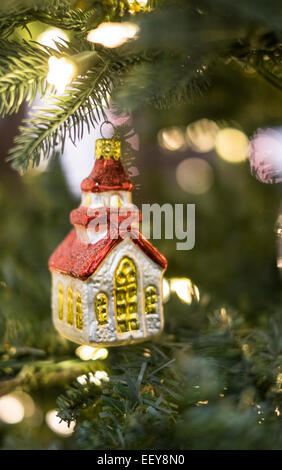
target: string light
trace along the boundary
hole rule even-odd
[[[231,128],[226,128],[219,131],[216,137],[215,146],[217,152],[220,157],[227,162],[236,164],[245,161],[247,157],[248,153],[248,148],[249,142],[247,136],[241,131],[237,129]]]
[[[187,278],[172,278],[170,282],[170,285],[171,291],[176,293],[179,298],[184,302],[190,305],[194,298],[198,303],[200,299],[200,295],[198,287],[194,284],[193,284],[191,280]]]
[[[88,379],[90,383],[94,383],[95,385],[100,386],[102,385],[102,382],[109,382],[109,377],[106,371],[103,371],[97,370],[94,375],[91,371],[88,375],[88,378],[86,374],[85,374],[81,376],[77,377],[77,382],[81,384],[82,385],[86,385],[88,381]]]
[[[50,57],[48,62],[49,68],[47,79],[48,83],[55,86],[55,87],[59,93],[63,93],[67,85],[69,85],[76,76],[84,74],[91,66],[95,64],[98,59],[98,54],[94,51],[85,51],[71,56],[58,58],[54,56]]]
[[[108,355],[108,350],[105,348],[95,348],[90,346],[84,345],[77,347],[76,352],[77,356],[81,359],[87,361],[87,360],[91,360],[106,359]]]
[[[210,190],[212,186],[214,181],[214,177],[213,170],[210,164],[206,161],[202,159],[198,158],[190,158],[184,160],[180,162],[176,169],[176,178],[177,182],[182,190],[191,194],[199,195],[205,193]]]
[[[47,76],[47,80],[49,84],[54,85],[59,93],[63,93],[67,85],[71,83],[76,74],[76,70],[74,65],[71,61],[64,57],[58,58],[53,56],[49,58],[48,64],[49,66],[49,71]]]
[[[61,435],[62,437],[66,437],[70,436],[73,432],[74,430],[75,422],[71,421],[69,427],[68,425],[65,421],[61,421],[61,420],[62,419],[57,416],[57,410],[51,410],[46,413],[45,419],[46,423],[51,430],[55,433]]]
[[[58,50],[56,43],[63,43],[69,39],[67,34],[61,30],[53,28],[48,28],[50,29],[47,29],[37,37],[37,42],[45,46],[51,47],[56,50]]]
[[[163,129],[159,131],[158,136],[158,141],[160,146],[165,149],[171,151],[183,150],[187,147],[185,137],[183,130],[179,127],[173,126],[175,127],[167,128]]]
[[[87,36],[87,40],[94,43],[98,43],[104,45],[105,47],[112,48],[118,47],[126,42],[130,39],[133,39],[138,34],[139,28],[136,24],[128,22],[124,22],[120,23],[116,22],[115,23],[109,22],[102,23],[95,29],[90,31]]]

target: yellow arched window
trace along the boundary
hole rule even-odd
[[[82,306],[81,295],[78,290],[76,294],[76,327],[81,330],[83,329],[83,313]]]
[[[115,311],[117,322],[117,327],[118,333],[122,333],[133,330],[137,330],[140,328],[138,318],[137,280],[137,274],[135,265],[131,259],[125,256],[118,265],[115,273],[114,284]]]
[[[64,292],[63,287],[61,283],[59,283],[58,286],[58,316],[59,320],[63,320],[64,312]]]
[[[96,295],[94,303],[94,309],[95,313],[98,323],[99,326],[106,324],[108,321],[108,302],[106,294],[105,294],[101,292]]]
[[[150,285],[146,287],[145,292],[145,313],[148,314],[152,314],[157,313],[158,303],[157,290],[155,286]]]
[[[73,325],[74,320],[73,301],[73,291],[72,287],[69,286],[67,290],[67,322],[71,325]]]

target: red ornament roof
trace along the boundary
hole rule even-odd
[[[75,229],[74,228],[53,253],[49,260],[49,267],[51,271],[55,270],[67,275],[77,278],[84,281],[94,273],[102,262],[111,251],[115,247],[124,239],[120,236],[117,238],[112,238],[106,237],[94,244],[87,244],[83,243],[77,238]],[[151,259],[165,269],[167,266],[167,261],[163,255],[143,236],[141,232],[137,231],[135,233],[136,238],[132,238],[132,241]]]
[[[121,162],[120,158],[116,159],[111,157],[108,159],[100,158],[96,160],[92,171],[89,176],[82,181],[81,186],[82,191],[87,192],[99,192],[119,190],[129,191],[133,191],[133,184],[131,180],[125,171]]]

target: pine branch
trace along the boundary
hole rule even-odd
[[[48,106],[36,108],[37,113],[31,112],[29,118],[23,121],[25,125],[20,127],[20,135],[15,138],[15,145],[11,150],[9,159],[13,161],[13,167],[24,171],[30,166],[38,166],[41,157],[48,158],[56,145],[60,145],[62,152],[67,134],[73,142],[82,138],[85,126],[89,133],[91,125],[95,126],[99,120],[101,115],[105,117],[104,108],[108,106],[108,97],[113,86],[117,86],[121,79],[121,74],[134,62],[135,58],[118,58],[114,61],[106,51],[104,55],[97,54],[96,66],[89,70],[86,76],[80,77],[75,80],[62,96],[52,96],[48,102]]]
[[[88,78],[81,81],[74,82],[69,92],[62,97],[54,97],[50,103],[50,107],[37,107],[36,112],[30,112],[30,118],[23,121],[26,126],[21,126],[19,129],[21,133],[15,140],[15,145],[11,151],[11,158],[14,168],[25,170],[30,166],[37,166],[41,158],[41,151],[44,158],[48,158],[56,145],[61,143],[62,152],[67,133],[74,143],[77,137],[82,138],[84,122],[90,129],[90,122],[94,125],[99,117],[99,110],[103,111],[103,98],[105,99],[110,90],[110,84],[106,75],[107,65],[103,65],[97,74],[93,73],[89,74]],[[101,91],[96,89],[98,81],[101,86]]]
[[[18,111],[24,100],[31,104],[39,90],[42,97],[47,91],[50,88],[46,82],[47,67],[48,59],[51,54],[49,54],[47,48],[42,48],[36,47],[24,41],[21,43],[5,41],[5,46],[7,53],[3,55],[4,45],[0,40],[0,112],[3,117],[6,114],[11,114]]]
[[[93,9],[86,11],[79,9],[72,9],[70,0],[62,0],[34,1],[29,2],[17,1],[12,3],[11,7],[0,12],[0,37],[7,38],[13,33],[16,28],[21,27],[26,27],[30,22],[39,21],[49,25],[58,27],[63,29],[75,31],[81,35],[85,35],[90,26],[95,27],[99,20],[102,13],[102,9]]]
[[[90,361],[88,362],[81,361],[77,359],[72,359],[59,362],[51,360],[39,361],[0,361],[0,370],[9,368],[14,370],[20,370],[12,379],[0,380],[0,397],[14,390],[20,386],[24,386],[37,387],[43,384],[48,384],[50,387],[55,385],[64,384],[72,381],[80,374],[86,371],[91,365]]]
[[[57,50],[50,47],[45,46],[32,42],[23,41],[21,42],[0,40],[0,114],[3,116],[17,112],[22,103],[26,100],[29,105],[33,102],[38,92],[42,98],[51,88],[47,82],[46,77],[48,70],[48,59],[52,56],[73,55],[80,51],[69,43],[63,44],[57,44]]]
[[[15,146],[11,151],[11,159],[15,168],[26,170],[30,165],[36,166],[42,157],[48,158],[53,148],[59,144],[63,150],[66,136],[70,137],[73,142],[82,137],[84,128],[95,124],[107,101],[108,95],[112,89],[121,109],[134,109],[145,102],[160,107],[168,107],[192,98],[204,90],[209,82],[209,72],[215,63],[226,61],[235,57],[240,61],[242,51],[237,46],[243,43],[245,48],[244,55],[249,59],[251,50],[259,53],[265,49],[265,34],[249,33],[249,24],[242,13],[244,6],[234,8],[234,16],[231,29],[227,20],[231,14],[220,10],[221,0],[214,9],[208,0],[201,0],[201,9],[195,7],[193,3],[180,1],[171,2],[160,2],[153,14],[136,16],[136,21],[140,27],[139,38],[114,51],[110,51],[98,46],[97,64],[84,75],[77,78],[67,90],[63,96],[50,99],[47,107],[40,107],[26,119],[20,129],[20,134],[15,140]],[[45,93],[46,62],[50,51],[46,50],[47,56],[44,64],[45,56],[32,52],[31,66],[28,70],[29,60],[19,52],[20,62],[17,69],[16,57],[12,59],[10,67],[4,64],[4,73],[0,83],[0,95],[2,95],[2,113],[15,111],[26,97],[32,101],[39,87]],[[85,31],[94,20],[88,16],[90,12],[70,11],[70,2],[57,3],[53,0],[34,9],[32,14],[37,16],[43,14],[51,17],[50,22],[62,21],[61,27],[70,28],[78,36]],[[113,2],[103,10],[103,17],[119,19],[122,12],[121,2]],[[276,73],[258,64],[257,71],[275,84],[280,83],[280,79]],[[89,46],[85,40],[80,43],[79,50]],[[259,31],[262,16],[260,13],[257,27]],[[27,83],[22,80],[26,71]],[[68,11],[71,19],[68,26]],[[49,9],[54,5],[54,11]]]
[[[113,368],[114,375],[105,381],[101,378],[100,385],[95,376],[98,367],[93,365],[82,384],[76,382],[66,390],[65,394],[58,397],[59,417],[68,422],[79,419],[81,420],[85,413],[93,415],[97,432],[105,442],[112,441],[115,447],[126,447],[127,434],[131,433],[128,428],[134,423],[133,415],[136,419],[142,416],[147,420],[162,418],[173,422],[177,411],[176,399],[180,399],[177,389],[177,385],[181,379],[181,375],[174,368],[174,360],[169,360],[168,354],[169,348],[164,347],[158,348],[142,346],[128,349],[124,353],[120,348],[117,352],[120,359]],[[128,365],[124,359],[126,354],[129,359]],[[148,358],[144,357],[144,353],[150,356]]]
[[[282,91],[282,48],[275,48],[275,49],[271,51],[267,50],[254,53],[250,55],[250,62],[257,72],[268,81],[273,85]]]

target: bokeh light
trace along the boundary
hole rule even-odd
[[[56,43],[64,43],[64,42],[69,40],[69,38],[67,34],[63,31],[59,29],[53,28],[48,28],[42,33],[38,36],[37,41],[41,44],[45,46],[51,47],[54,49],[58,50]]]
[[[213,170],[210,164],[206,161],[202,159],[198,158],[190,158],[184,160],[180,162],[176,169],[176,179],[178,184],[182,190],[188,193],[197,195],[205,193],[210,190],[213,184],[214,180],[214,175]]]
[[[12,394],[8,394],[0,397],[0,421],[9,424],[15,424],[20,422],[24,419],[25,411],[23,404],[17,397]]]
[[[214,148],[215,144],[216,137],[219,131],[219,128],[215,122],[211,120],[206,119],[202,119],[188,125],[186,131],[186,137],[188,145],[194,150],[200,153],[205,153],[210,151]]]
[[[59,58],[53,56],[49,58],[48,64],[49,66],[49,71],[47,76],[47,80],[49,84],[54,85],[59,93],[63,93],[67,85],[70,84],[75,75],[75,67],[73,63],[65,57]]]
[[[176,293],[179,298],[184,302],[190,305],[194,299],[198,303],[200,299],[200,295],[198,287],[194,284],[193,284],[191,280],[187,278],[171,278],[170,283],[171,291]]]
[[[108,355],[108,350],[105,348],[97,348],[86,345],[81,345],[83,346],[79,346],[76,350],[76,354],[80,359],[85,360],[91,360],[106,359]]]
[[[69,427],[68,425],[65,421],[61,421],[61,420],[62,419],[57,416],[57,410],[51,410],[46,413],[45,419],[46,423],[51,430],[55,433],[62,436],[62,437],[66,437],[70,436],[73,432],[74,430],[75,422],[71,421]]]
[[[171,151],[183,150],[187,147],[186,142],[185,135],[183,129],[179,127],[173,126],[175,127],[161,129],[158,133],[158,141],[160,146],[165,149]]]
[[[239,163],[245,161],[247,157],[248,153],[248,146],[249,142],[247,136],[241,131],[237,129],[231,128],[226,128],[219,131],[216,137],[215,146],[217,152],[220,157],[224,160],[230,163]]]
[[[125,43],[128,39],[132,39],[138,34],[139,28],[136,24],[128,22],[119,23],[105,22],[107,23],[102,23],[95,29],[90,31],[87,36],[87,40],[94,43],[98,43],[103,45],[109,48],[114,48],[119,46]]]

